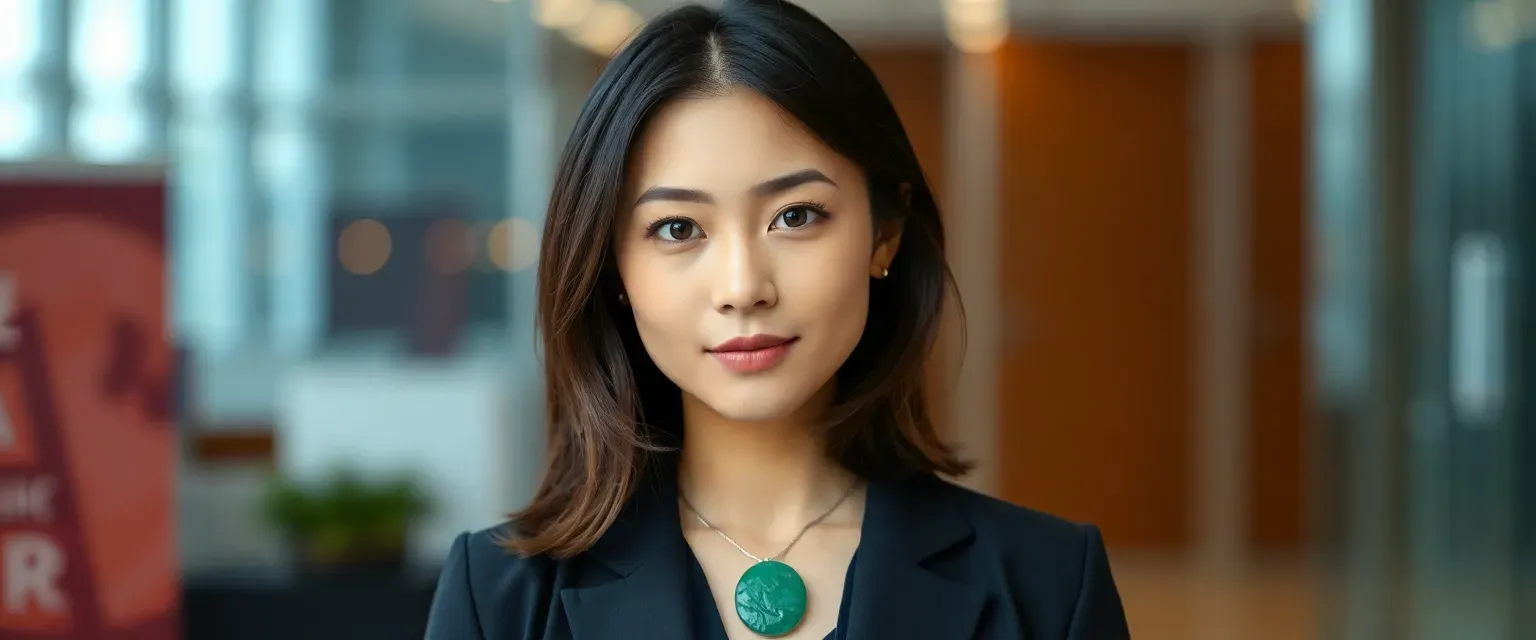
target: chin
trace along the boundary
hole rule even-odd
[[[710,407],[723,417],[729,420],[741,422],[758,422],[778,420],[783,419],[793,414],[800,407],[778,400],[764,400],[755,402],[750,401],[742,402],[709,403]]]
[[[803,407],[813,394],[814,390],[773,388],[778,386],[747,383],[725,393],[716,392],[699,398],[720,416],[733,421],[750,422],[772,421],[787,418]]]

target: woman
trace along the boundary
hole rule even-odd
[[[649,23],[610,63],[587,100],[559,164],[543,242],[538,296],[548,393],[549,465],[534,500],[505,526],[462,536],[454,543],[432,608],[429,639],[733,639],[762,637],[891,639],[992,638],[1118,639],[1129,635],[1098,530],[980,496],[936,477],[963,473],[967,466],[939,439],[926,411],[921,373],[950,287],[940,215],[897,116],[871,70],[824,24],[790,3],[760,0],[678,8]]]

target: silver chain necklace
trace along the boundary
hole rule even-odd
[[[795,537],[778,553],[772,556],[764,557],[757,556],[748,551],[723,531],[708,522],[702,515],[686,498],[679,494],[679,499],[683,504],[694,516],[701,525],[717,534],[743,554],[750,558],[755,562],[780,561],[800,539],[812,528],[819,524],[832,514],[854,491],[861,484],[856,480],[829,509],[805,525]]]

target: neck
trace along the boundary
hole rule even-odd
[[[684,393],[684,442],[679,463],[678,478],[680,494],[710,523],[734,536],[768,543],[793,537],[835,503],[855,481],[855,476],[829,457],[815,420],[831,401],[830,385],[798,412],[779,420],[748,422],[732,420],[719,414],[697,399]],[[696,523],[692,513],[684,510],[685,523]]]

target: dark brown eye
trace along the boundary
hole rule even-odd
[[[783,211],[776,217],[773,227],[778,228],[788,228],[793,229],[803,227],[816,221],[822,214],[811,206],[796,206]]]
[[[670,242],[684,242],[695,239],[699,234],[699,227],[691,221],[680,219],[673,220],[664,221],[657,227],[656,233],[662,240]]]

